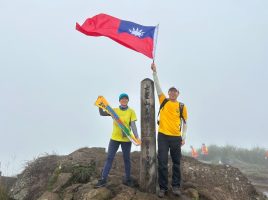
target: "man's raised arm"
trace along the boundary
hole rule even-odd
[[[160,86],[157,74],[156,67],[155,63],[154,62],[151,64],[151,68],[153,72],[153,76],[154,82],[158,96],[161,96],[159,95],[163,94],[162,90]]]

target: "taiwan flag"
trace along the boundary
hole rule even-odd
[[[150,58],[154,58],[156,43],[157,36],[158,26],[145,26],[128,21],[123,20],[104,14],[99,14],[91,18],[86,19],[86,20],[81,27],[77,22],[76,25],[76,30],[77,30],[87,35],[92,36],[103,36],[108,37],[113,40],[124,46],[141,53],[145,55]]]

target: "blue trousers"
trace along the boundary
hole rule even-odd
[[[106,180],[111,169],[114,158],[119,147],[121,144],[122,154],[123,152],[123,157],[125,169],[125,179],[128,180],[130,179],[131,163],[130,156],[131,146],[131,142],[124,142],[116,141],[111,139],[109,143],[107,158],[103,169],[102,175],[102,179]]]
[[[180,187],[181,177],[180,165],[181,153],[181,144],[182,138],[179,136],[170,136],[163,134],[159,132],[158,135],[158,180],[160,189],[167,190],[168,190],[168,153],[170,150],[170,155],[173,163],[172,170],[172,181],[171,185],[174,187]]]

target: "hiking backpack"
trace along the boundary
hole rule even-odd
[[[181,125],[183,120],[184,123],[186,123],[186,121],[183,116],[183,110],[184,104],[180,102],[179,101],[180,109],[179,107],[180,115],[180,121],[181,121],[180,123]],[[157,123],[159,126],[159,116],[161,109],[163,109],[165,105],[169,100],[170,99],[165,98],[163,102],[161,103],[157,117]],[[181,130],[182,125],[180,127],[180,132]]]

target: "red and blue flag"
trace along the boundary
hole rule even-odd
[[[126,47],[141,53],[145,55],[150,58],[154,58],[157,36],[158,26],[145,26],[132,22],[123,20],[104,14],[99,14],[91,18],[86,19],[86,20],[81,27],[77,22],[76,25],[76,30],[77,30],[87,35],[92,36],[103,36],[108,37],[113,40]]]

